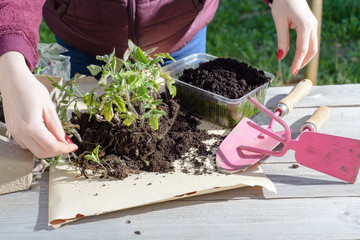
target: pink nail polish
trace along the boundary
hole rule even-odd
[[[279,49],[277,55],[277,60],[280,60],[282,58],[283,54],[283,50]]]
[[[298,72],[299,70],[298,69],[294,72],[293,76],[295,76]]]
[[[71,139],[66,135],[65,134],[65,138],[66,142],[71,143],[73,143]]]

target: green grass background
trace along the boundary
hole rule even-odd
[[[288,55],[279,64],[276,58],[277,54],[277,36],[270,9],[266,4],[259,0],[220,0],[219,7],[214,19],[208,26],[207,39],[207,52],[218,57],[231,57],[247,63],[256,68],[273,73],[276,77],[273,85],[278,86],[285,84],[291,81],[292,77],[290,69],[295,51],[295,46],[296,34],[294,30],[290,30],[290,49]],[[360,4],[360,0],[323,0],[323,11],[319,66],[317,82],[318,85],[360,83]],[[54,36],[43,21],[40,27],[40,42],[46,43],[55,42]],[[300,70],[296,78],[304,78],[304,70]]]

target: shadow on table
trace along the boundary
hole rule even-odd
[[[276,183],[282,183],[290,185],[300,186],[319,185],[340,185],[349,184],[340,180],[330,180],[320,179],[308,177],[290,176],[286,175],[274,174],[266,174],[266,176]]]
[[[38,191],[39,193],[39,202],[38,215],[36,223],[34,230],[36,232],[40,231],[45,230],[49,231],[54,229],[50,226],[48,226],[48,204],[49,200],[48,193],[49,186],[48,179],[49,171],[44,171],[46,172],[42,173],[41,179],[38,179],[37,182],[39,184],[39,188],[32,190],[32,189],[29,191]]]

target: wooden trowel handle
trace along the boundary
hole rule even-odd
[[[275,111],[280,110],[281,112],[280,116],[282,117],[283,116],[288,114],[293,108],[296,103],[297,103],[307,95],[310,91],[312,87],[312,81],[308,79],[304,79],[297,83],[288,95],[279,101],[279,102],[275,107]]]
[[[327,121],[330,115],[330,111],[328,107],[324,106],[321,106],[314,112],[310,119],[309,119],[304,123],[300,129],[301,133],[302,132],[306,129],[308,129],[311,131],[318,132],[318,131],[323,124]]]

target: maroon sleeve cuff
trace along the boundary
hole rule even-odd
[[[38,61],[38,57],[37,50],[32,48],[21,35],[15,34],[7,34],[5,35],[0,35],[0,57],[3,53],[7,52],[12,51],[20,52],[24,57],[30,70],[32,71],[35,67]]]

